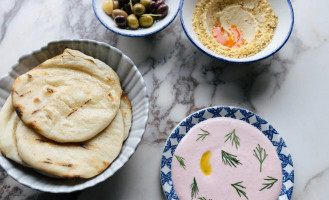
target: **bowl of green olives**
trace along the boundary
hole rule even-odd
[[[108,29],[117,34],[130,37],[140,37],[150,35],[162,30],[170,24],[174,20],[177,15],[179,11],[180,5],[181,0],[93,0],[93,9],[98,20]]]

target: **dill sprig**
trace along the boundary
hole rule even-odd
[[[195,198],[199,191],[195,177],[194,176],[193,182],[190,187],[191,187],[191,199]]]
[[[222,162],[226,165],[228,165],[232,167],[233,165],[236,169],[236,165],[242,165],[242,164],[237,158],[237,156],[224,151],[225,150],[221,150],[222,156]]]
[[[269,181],[269,183],[265,183],[261,184],[265,186],[258,191],[261,191],[265,189],[269,189],[279,180],[270,176],[266,176],[268,177],[263,180],[268,181]]]
[[[185,159],[182,157],[175,155],[176,158],[182,168],[186,169],[186,167],[184,161]]]
[[[241,182],[238,182],[230,185],[232,185],[232,187],[234,187],[240,197],[241,197],[241,193],[247,200],[248,198],[245,191],[242,190],[247,188],[240,184],[244,182],[243,181],[239,181]]]
[[[232,143],[232,146],[235,146],[237,150],[240,145],[240,141],[238,140],[240,140],[238,136],[236,135],[235,130],[234,128],[234,130],[226,135],[225,134],[226,141],[225,139],[225,144],[229,139]]]
[[[198,200],[207,200],[205,197],[199,197]],[[208,200],[212,200],[213,199],[208,199]]]
[[[210,135],[211,134],[207,131],[200,128],[202,132],[203,130],[204,133],[203,134],[199,134],[198,133],[199,137],[196,141],[200,140],[198,139],[204,140],[206,136]]]
[[[257,146],[254,150],[253,149],[254,153],[253,155],[259,160],[260,164],[260,172],[262,172],[262,165],[265,159],[267,158],[268,154],[267,154],[265,149],[261,147],[260,146],[258,143],[258,148]]]

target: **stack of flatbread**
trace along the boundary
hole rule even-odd
[[[120,153],[123,142],[128,136],[131,125],[132,116],[130,102],[121,87],[119,78],[113,69],[101,61],[93,58],[75,50],[67,49],[62,54],[48,60],[17,78],[14,83],[11,94],[4,105],[0,113],[0,149],[2,154],[8,158],[25,166],[33,168],[46,175],[64,178],[71,178],[75,177],[86,178],[94,177],[104,171]]]

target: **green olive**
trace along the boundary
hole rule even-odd
[[[113,0],[107,0],[103,1],[102,7],[105,13],[109,15],[111,15],[113,10]]]
[[[142,15],[139,19],[139,23],[141,27],[146,28],[151,27],[153,24],[154,20],[152,16],[145,14],[146,15]]]
[[[119,4],[118,0],[113,0],[113,9],[118,9],[119,8]]]
[[[139,27],[139,22],[135,14],[130,14],[127,19],[128,23],[128,26],[132,29],[138,29]]]
[[[128,15],[125,11],[124,11],[120,9],[115,9],[112,11],[112,15],[113,19],[118,15],[122,15],[126,17],[127,19]]]
[[[146,9],[145,8],[142,4],[138,3],[136,3],[133,7],[133,12],[136,16],[140,16],[144,14]]]
[[[140,0],[140,3],[147,9],[148,9],[150,4],[152,1],[153,0]]]

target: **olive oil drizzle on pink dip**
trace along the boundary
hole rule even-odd
[[[207,200],[233,200],[238,199],[261,200],[277,200],[279,196],[282,184],[282,176],[281,163],[274,147],[265,135],[255,127],[243,121],[230,118],[211,118],[194,126],[180,142],[175,152],[172,162],[172,177],[174,188],[179,199],[184,200],[198,199]]]

